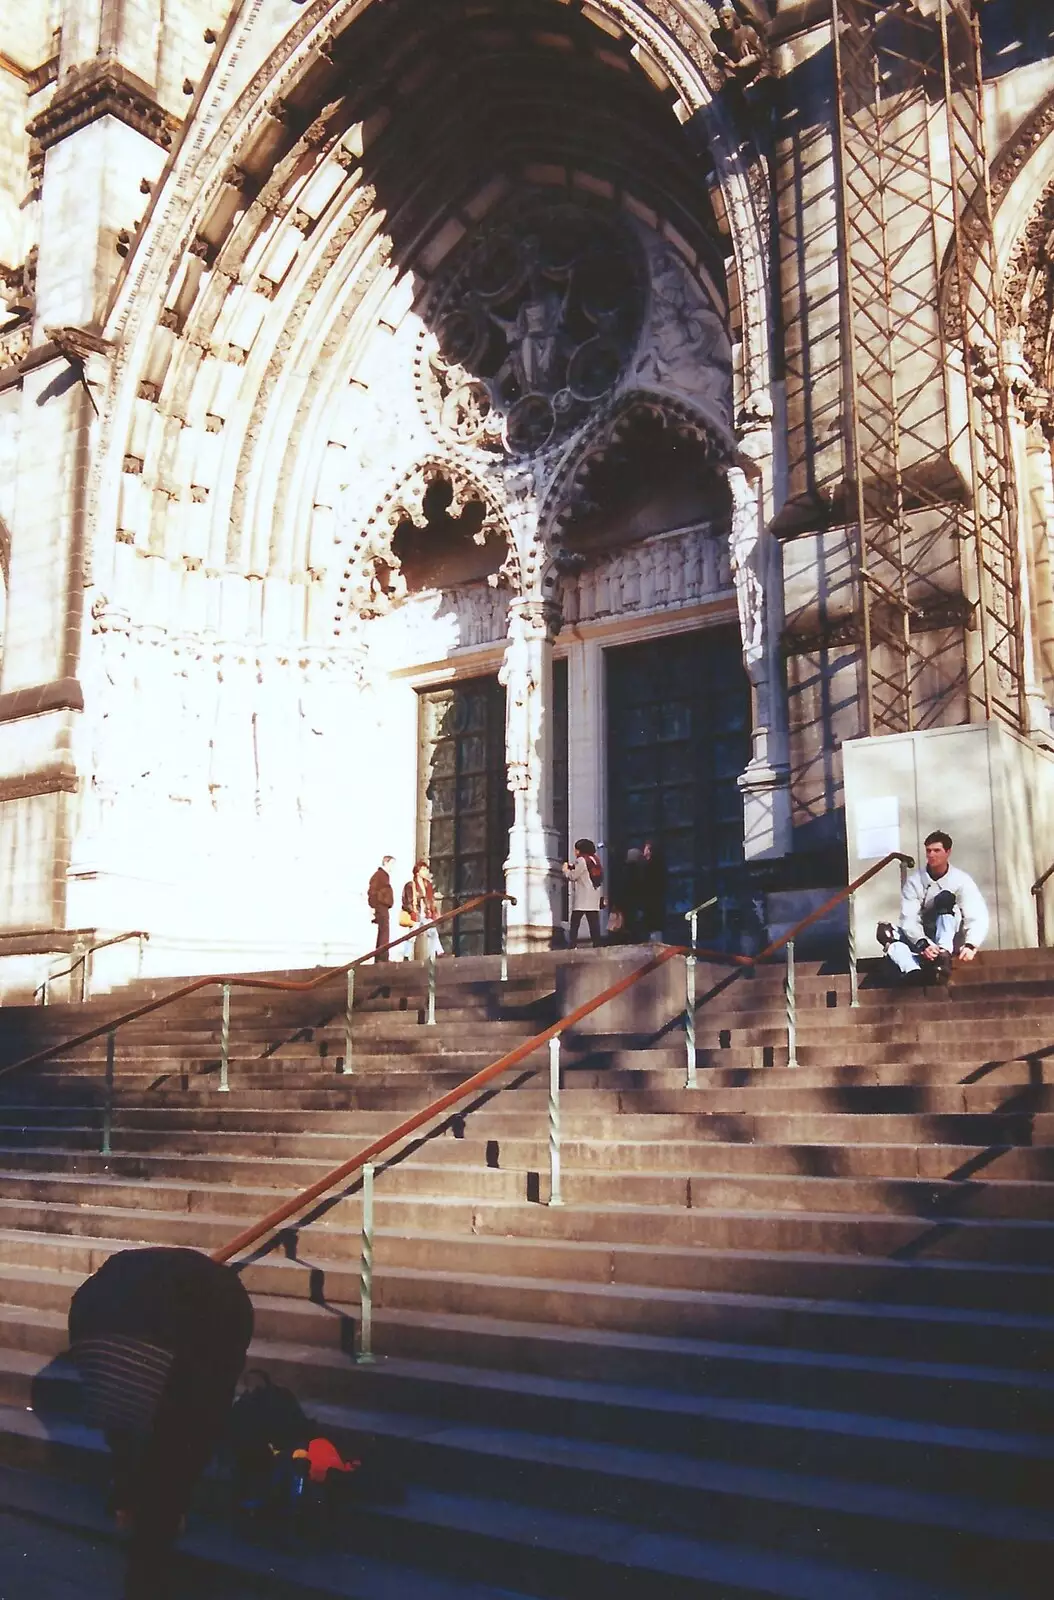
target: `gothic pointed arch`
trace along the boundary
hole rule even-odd
[[[490,541],[497,541],[502,559],[490,575],[491,586],[506,585],[518,592],[522,584],[519,557],[509,523],[490,486],[457,457],[432,454],[408,467],[383,496],[370,516],[353,537],[340,583],[335,620],[338,637],[350,617],[365,619],[384,614],[408,595],[409,587],[398,542],[401,530],[422,528],[427,537],[432,521],[461,524],[463,536],[482,548]],[[438,499],[437,517],[428,501]]]
[[[222,573],[295,585],[293,610],[308,628],[335,611],[334,587],[348,563],[336,532],[342,472],[355,454],[349,427],[330,438],[332,419],[357,412],[346,388],[378,325],[398,329],[462,237],[500,203],[502,190],[525,182],[613,205],[662,236],[666,250],[687,258],[723,322],[733,301],[741,324],[728,361],[738,410],[768,383],[762,173],[752,145],[716,100],[706,18],[699,7],[605,0],[594,8],[529,0],[498,8],[401,0],[390,6],[316,3],[275,42],[252,9],[229,28],[135,239],[106,323],[114,349],[92,505],[100,570],[112,590],[136,581],[152,558],[218,581]],[[400,441],[377,466],[378,478],[423,455],[424,434]],[[458,79],[482,64],[484,88],[458,98]],[[437,97],[459,112],[436,119]],[[710,238],[698,226],[711,213]]]

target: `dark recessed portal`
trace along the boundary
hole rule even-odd
[[[420,791],[418,835],[421,851],[429,858],[443,912],[488,889],[502,889],[512,816],[505,761],[505,693],[496,676],[479,678],[420,694]],[[456,922],[443,933],[444,946],[458,955],[498,952],[501,944],[501,903],[496,901]]]
[[[742,803],[737,781],[750,756],[750,698],[737,629],[722,627],[610,650],[606,654],[607,681],[609,861],[616,876],[628,848],[654,842],[663,882],[664,934],[673,942],[685,941],[684,913],[721,887],[722,868],[734,873],[743,858]]]

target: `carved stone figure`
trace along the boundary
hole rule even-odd
[[[752,490],[742,469],[732,466],[727,473],[733,506],[729,545],[731,569],[736,591],[743,645],[744,660],[749,672],[761,662],[765,652],[764,636],[765,606],[764,586],[759,570],[760,520],[756,493]]]
[[[728,78],[744,87],[767,73],[767,54],[764,42],[756,28],[743,21],[733,5],[721,5],[717,11],[718,27],[710,33],[716,59]]]

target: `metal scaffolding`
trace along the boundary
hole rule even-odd
[[[1018,729],[1025,725],[1018,532],[998,275],[985,151],[979,29],[963,0],[932,0],[924,12],[911,0],[832,0],[838,143],[838,193],[846,298],[848,402],[845,409],[850,522],[856,530],[867,733],[878,734],[996,715]]]

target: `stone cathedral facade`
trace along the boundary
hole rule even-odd
[[[560,863],[579,834],[599,840],[613,874],[628,848],[651,839],[664,863],[668,936],[694,902],[720,891],[738,928],[778,925],[875,853],[941,822],[973,840],[982,878],[1004,897],[1003,943],[1025,938],[1030,875],[1054,855],[1046,814],[1054,680],[1052,427],[1054,423],[1054,42],[1037,6],[983,5],[985,139],[1012,405],[1016,583],[1013,640],[1024,713],[1009,727],[970,688],[977,611],[965,580],[944,609],[907,606],[906,636],[941,640],[920,674],[919,719],[902,734],[868,728],[862,635],[848,468],[847,250],[833,101],[831,0],[739,6],[761,64],[736,69],[711,6],[691,0],[34,0],[0,21],[0,569],[4,599],[0,701],[0,984],[27,992],[63,952],[126,930],[147,930],[158,970],[327,958],[370,942],[364,883],[382,854],[431,858],[445,900],[507,885],[510,948],[549,947],[565,916]],[[459,949],[493,948],[501,930],[488,912],[459,931]],[[947,240],[938,238],[930,300],[938,338]],[[997,841],[1011,830],[1020,848],[1007,884]]]

